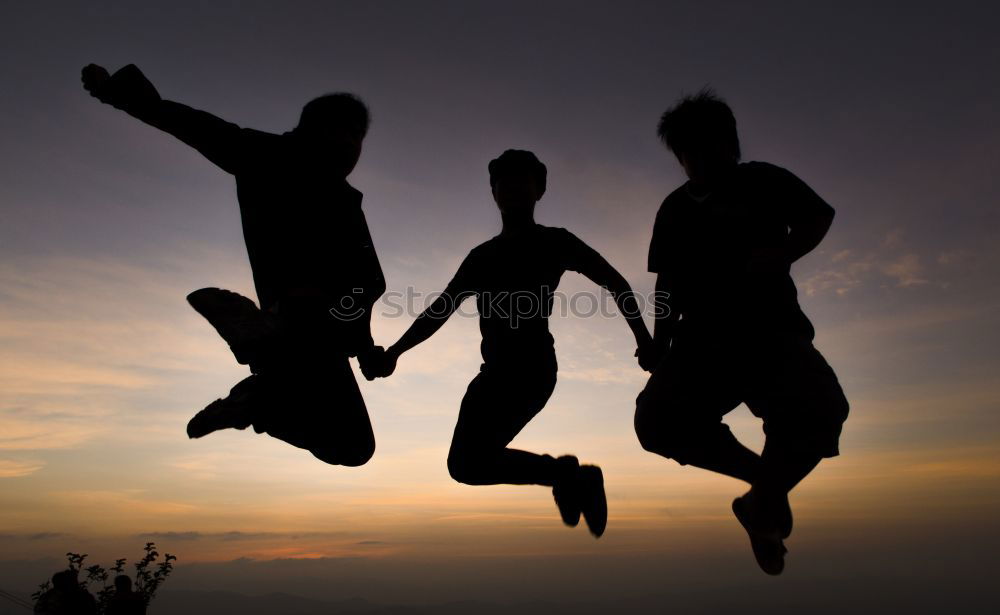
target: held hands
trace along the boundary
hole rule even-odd
[[[391,347],[388,351],[380,346],[374,346],[371,350],[358,357],[362,373],[368,381],[372,381],[378,378],[384,378],[390,376],[394,371],[396,367],[398,356]]]

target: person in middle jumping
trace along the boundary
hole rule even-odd
[[[491,189],[502,218],[502,233],[471,250],[442,294],[417,318],[407,331],[374,362],[373,375],[383,377],[393,374],[399,356],[432,336],[468,296],[476,296],[482,338],[481,350],[484,362],[463,398],[448,458],[448,471],[455,480],[469,485],[534,484],[551,487],[564,523],[576,527],[582,514],[593,536],[601,537],[607,525],[607,505],[601,468],[594,465],[581,465],[573,455],[555,457],[509,448],[510,442],[544,406],[555,388],[557,368],[554,341],[547,326],[554,292],[564,271],[577,271],[609,291],[630,327],[640,349],[650,349],[652,342],[630,285],[601,255],[564,228],[542,226],[534,221],[535,205],[545,192],[547,169],[532,152],[522,150],[508,150],[488,164]]]

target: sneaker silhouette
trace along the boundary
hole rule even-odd
[[[252,300],[237,293],[217,288],[202,288],[187,295],[187,302],[212,325],[231,349],[238,363],[246,365],[255,360],[269,338],[274,335],[275,328]]]
[[[754,556],[760,568],[769,575],[778,575],[782,573],[784,568],[784,558],[787,552],[781,536],[784,530],[776,528],[769,528],[753,512],[746,495],[733,499],[732,508],[735,515],[748,534]]]
[[[251,375],[235,385],[226,398],[216,400],[200,411],[190,420],[187,426],[187,433],[190,439],[199,438],[218,430],[231,428],[240,430],[248,428],[252,422],[252,410],[257,392],[259,376]]]
[[[593,465],[584,465],[579,468],[577,475],[577,488],[580,494],[580,500],[581,510],[589,530],[596,537],[602,536],[606,528],[608,511],[602,470],[597,466]]]
[[[579,464],[576,456],[566,455],[556,460],[567,467],[566,478],[557,481],[553,488],[553,496],[561,515],[563,522],[570,527],[576,527],[579,523],[581,512],[580,494],[577,476],[579,469]]]

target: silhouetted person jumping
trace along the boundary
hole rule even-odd
[[[735,119],[728,105],[708,89],[681,101],[662,116],[658,133],[684,169],[690,180],[666,197],[657,215],[649,253],[649,270],[657,274],[658,308],[653,347],[645,363],[659,362],[637,402],[635,429],[643,448],[668,458],[747,481],[752,488],[733,502],[733,511],[748,533],[758,565],[769,574],[779,574],[784,568],[784,543],[793,526],[787,495],[825,457],[838,456],[838,441],[849,407],[835,374],[812,344],[814,330],[798,303],[789,265],[818,246],[831,224],[835,211],[804,183],[787,170],[762,162],[742,163]],[[740,444],[721,419],[742,402],[763,421],[766,442],[761,456]]]
[[[371,306],[386,288],[361,205],[362,194],[345,181],[359,159],[370,116],[365,104],[350,93],[324,95],[305,105],[297,128],[279,135],[240,127],[209,114],[162,98],[135,65],[128,65],[112,75],[93,63],[82,70],[83,85],[94,97],[182,140],[235,178],[245,240],[261,310],[249,299],[222,289],[207,288],[188,295],[189,303],[211,323],[230,346],[239,362],[250,366],[252,375],[236,385],[227,398],[214,402],[188,422],[188,435],[194,439],[223,428],[253,428],[311,452],[326,463],[352,466],[363,465],[374,453],[374,438],[368,414],[347,357],[357,356],[364,368],[374,349],[370,331]]]
[[[503,221],[502,233],[472,250],[442,294],[415,321],[398,342],[385,351],[380,375],[391,375],[401,354],[431,337],[468,296],[475,296],[480,317],[482,367],[464,395],[448,458],[448,469],[454,480],[471,485],[512,484],[537,484],[551,487],[564,522],[575,527],[582,513],[591,532],[599,538],[607,525],[607,507],[600,467],[580,464],[574,456],[555,457],[508,448],[511,441],[543,407],[555,389],[557,365],[553,339],[547,326],[554,292],[564,271],[577,271],[611,291],[641,347],[653,342],[642,320],[629,284],[605,259],[566,229],[542,226],[534,221],[534,207],[546,190],[546,167],[530,151],[508,150],[489,164],[490,184]]]

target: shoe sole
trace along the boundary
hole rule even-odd
[[[784,557],[787,551],[781,539],[767,536],[754,530],[751,526],[748,513],[745,509],[742,498],[735,498],[732,503],[732,509],[734,514],[747,533],[751,543],[752,552],[759,567],[766,573],[773,576],[780,575],[784,569]]]
[[[186,300],[193,309],[206,319],[209,323],[229,346],[239,364],[247,365],[256,359],[254,353],[246,347],[255,345],[252,339],[248,340],[232,340],[223,334],[223,330],[220,326],[226,316],[230,316],[235,312],[241,313],[244,318],[251,319],[260,311],[257,305],[250,299],[234,292],[209,286],[192,292],[187,295]],[[259,337],[264,337],[262,332]]]
[[[557,459],[558,463],[571,466],[572,471],[570,480],[564,479],[552,489],[553,496],[563,522],[569,527],[577,527],[581,517],[580,494],[575,481],[575,474],[579,468],[579,464],[577,458],[571,455],[565,455]]]
[[[251,423],[242,424],[213,425],[211,414],[215,410],[210,410],[213,405],[224,401],[220,399],[214,402],[198,413],[188,422],[186,429],[187,434],[190,439],[198,439],[220,430],[227,429],[232,429],[243,430],[249,427]]]
[[[240,412],[246,413],[248,410],[247,406],[248,396],[252,395],[256,389],[259,381],[257,376],[249,376],[238,383],[233,387],[226,399],[218,399],[209,404],[188,421],[186,430],[189,438],[194,439],[203,437],[209,434],[222,429],[235,429],[242,430],[248,428],[252,423],[247,413],[239,417]],[[233,413],[228,416],[229,421],[221,421],[220,416],[226,414],[226,404],[234,404],[228,410]],[[241,420],[232,420],[238,416]],[[240,409],[240,404],[244,405]]]
[[[606,530],[608,510],[602,470],[597,466],[585,465],[580,467],[580,476],[579,481],[580,485],[582,514],[587,524],[588,528],[595,538],[600,538]]]

